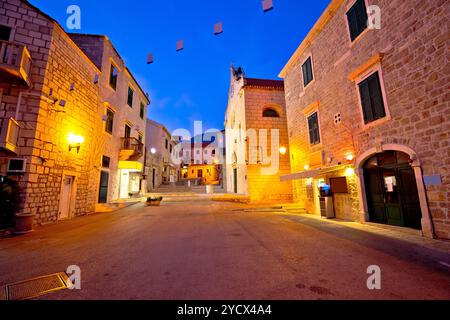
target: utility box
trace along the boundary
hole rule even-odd
[[[322,218],[331,219],[335,218],[335,215],[333,201],[333,197],[320,197],[320,209]]]

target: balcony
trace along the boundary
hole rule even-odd
[[[135,138],[121,138],[121,142],[120,149],[119,159],[123,161],[132,160],[137,160],[143,156],[144,152],[144,146],[142,142]]]
[[[17,149],[17,143],[19,135],[19,131],[20,127],[17,121],[12,118],[0,118],[0,149],[4,149],[14,153],[16,153]]]
[[[29,87],[31,84],[30,78],[31,68],[31,62],[32,64],[31,56],[26,46],[20,44],[4,41],[0,41],[0,78],[4,79],[8,81],[27,85]]]

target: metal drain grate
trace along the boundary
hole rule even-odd
[[[49,275],[7,285],[3,291],[2,296],[4,295],[5,300],[25,300],[34,298],[56,291],[67,289],[70,282],[68,276],[64,273],[56,273],[58,274]]]

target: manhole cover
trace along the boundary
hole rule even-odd
[[[56,291],[66,289],[70,283],[68,276],[64,273],[58,273],[56,274],[50,275],[36,278],[20,282],[10,284],[3,288],[1,296],[2,300],[25,300],[34,298]]]

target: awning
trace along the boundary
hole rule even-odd
[[[351,165],[338,165],[336,166],[326,167],[324,168],[314,169],[297,173],[281,176],[280,179],[282,181],[288,181],[306,179],[311,178],[315,178],[327,173],[343,170],[347,168],[352,167]]]
[[[142,172],[143,170],[143,164],[139,162],[135,161],[119,161],[119,166],[118,164],[119,169],[126,169],[132,171],[138,172]]]

